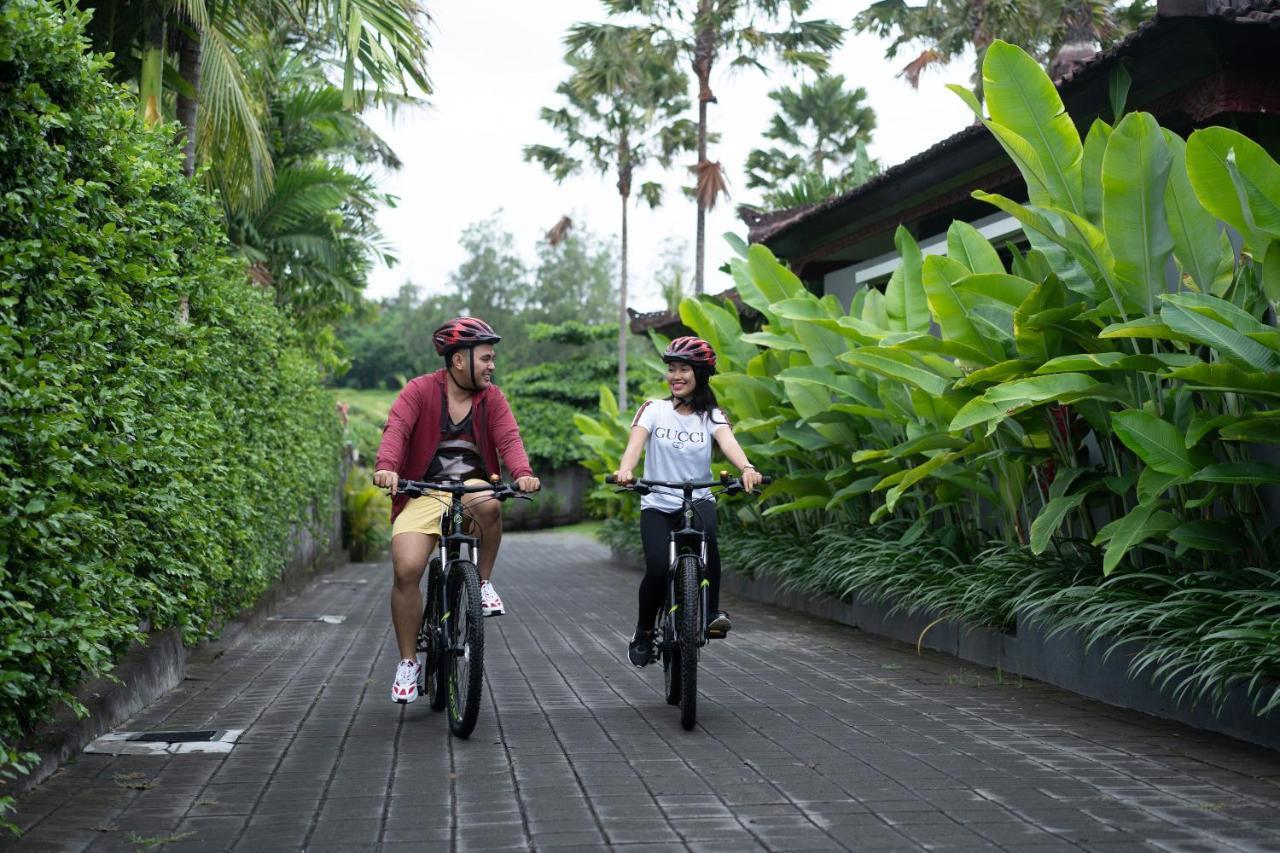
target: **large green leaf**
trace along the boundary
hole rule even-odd
[[[1083,196],[1085,207],[1085,217],[1098,226],[1102,224],[1103,198],[1102,170],[1105,151],[1113,128],[1101,118],[1096,118],[1091,126],[1086,136],[1083,147],[1082,169]]]
[[[993,301],[1015,308],[1024,302],[1036,287],[1035,283],[1020,277],[1003,273],[987,274],[980,273],[962,277],[954,282],[953,287],[959,295],[963,303],[970,307],[980,304],[984,301]]]
[[[1058,357],[1047,362],[1034,371],[1038,374],[1048,374],[1066,372],[1080,372],[1122,370],[1156,372],[1171,367],[1176,368],[1202,363],[1193,355],[1172,353],[1136,354],[1117,352],[1105,353],[1080,353]]]
[[[775,303],[771,307],[776,315],[791,322],[791,330],[815,364],[830,366],[848,347],[845,337],[836,329],[840,328],[836,320],[822,303],[811,295],[788,299]]]
[[[918,245],[904,226],[900,225],[895,232],[894,241],[902,261],[892,275],[885,291],[884,306],[890,329],[902,331],[927,331],[930,325],[929,310],[921,276],[922,258]]]
[[[973,226],[961,220],[955,220],[948,229],[947,236],[948,257],[965,265],[973,274],[1003,274],[1005,269],[997,251],[985,237]]]
[[[969,274],[967,269],[959,263],[942,256],[931,255],[924,259],[922,276],[930,310],[941,329],[943,338],[954,341],[972,349],[986,354],[986,361],[978,366],[985,366],[1003,359],[1004,355],[994,343],[978,334],[970,320],[968,313],[953,288],[953,284]]]
[[[1162,510],[1158,504],[1141,504],[1126,515],[1108,524],[1097,535],[1093,544],[1108,543],[1104,553],[1103,567],[1104,575],[1110,575],[1129,550],[1154,536],[1167,533],[1179,525],[1179,520],[1169,512]]]
[[[957,431],[995,420],[1001,420],[1026,408],[1048,401],[1087,398],[1109,387],[1083,374],[1057,374],[1017,380],[994,386],[961,408],[949,426],[950,430]]]
[[[1122,411],[1112,414],[1112,425],[1117,437],[1148,466],[1163,473],[1185,476],[1194,473],[1197,467],[1192,459],[1191,452],[1184,445],[1183,436],[1174,425],[1152,414],[1142,411]]]
[[[1187,142],[1186,161],[1190,181],[1202,205],[1214,215],[1245,235],[1251,247],[1258,251],[1263,250],[1268,239],[1280,238],[1280,166],[1261,145],[1236,131],[1221,127],[1211,127],[1195,131]]]
[[[1165,130],[1164,137],[1172,158],[1168,182],[1165,189],[1165,205],[1167,217],[1174,243],[1174,252],[1184,272],[1189,275],[1204,294],[1213,291],[1223,254],[1219,221],[1199,202],[1187,173],[1186,144],[1176,133]]]
[[[1160,317],[1168,327],[1187,336],[1197,342],[1214,348],[1219,354],[1243,367],[1266,371],[1280,371],[1280,353],[1248,337],[1230,326],[1211,317],[1170,301],[1165,301],[1160,311]]]
[[[1126,322],[1109,325],[1100,331],[1097,336],[1102,339],[1112,339],[1131,338],[1193,342],[1193,338],[1171,328],[1157,316],[1147,316]]]
[[[1011,359],[996,364],[989,367],[971,371],[955,383],[954,387],[958,389],[975,387],[985,384],[998,383],[1025,376],[1033,371],[1037,365],[1035,361],[1027,359]]]
[[[1115,279],[1127,303],[1145,308],[1147,313],[1153,313],[1156,295],[1166,292],[1165,267],[1174,246],[1165,213],[1165,191],[1172,160],[1161,129],[1151,114],[1138,112],[1126,115],[1111,135],[1103,160],[1103,229],[1115,260]]]
[[[1179,554],[1187,549],[1233,553],[1243,549],[1247,541],[1242,535],[1238,524],[1222,521],[1198,520],[1183,523],[1169,533],[1170,538],[1179,545]]]
[[[1173,370],[1168,374],[1170,378],[1178,379],[1194,387],[1207,390],[1229,391],[1274,397],[1280,397],[1280,372],[1248,371],[1230,364],[1212,364],[1202,363],[1188,367]]]
[[[1026,140],[1038,157],[1044,170],[1044,179],[1055,205],[1080,215],[1085,213],[1081,177],[1082,146],[1079,134],[1054,85],[1039,63],[1020,48],[998,39],[989,46],[983,59],[982,73],[985,102],[991,119]]]
[[[1202,482],[1219,483],[1233,485],[1260,485],[1280,483],[1280,466],[1257,462],[1232,462],[1230,463],[1214,463],[1194,472],[1193,479]]]
[[[1030,548],[1034,554],[1040,554],[1046,549],[1069,512],[1079,506],[1088,495],[1087,490],[1069,495],[1052,499],[1047,503],[1033,521],[1030,532]]]
[[[844,353],[840,356],[840,360],[852,365],[920,388],[928,393],[941,394],[945,392],[950,384],[947,379],[922,366],[919,361],[907,353],[898,351],[868,347]]]
[[[1236,417],[1236,422],[1222,427],[1219,432],[1220,437],[1225,440],[1273,444],[1280,444],[1280,417],[1259,417],[1242,420]],[[1273,412],[1268,415],[1280,415],[1280,412]]]

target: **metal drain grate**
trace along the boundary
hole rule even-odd
[[[176,743],[209,742],[220,736],[221,732],[217,730],[203,730],[196,731],[149,732],[138,734],[131,738],[131,742],[153,742]]]
[[[169,731],[146,732],[132,731],[114,732],[103,736],[89,744],[84,751],[88,753],[142,755],[172,755],[202,753],[230,753],[244,729],[223,730]]]
[[[278,622],[320,622],[330,624],[341,624],[345,622],[345,616],[328,614],[308,616],[283,616],[279,615],[270,617],[267,621]]]

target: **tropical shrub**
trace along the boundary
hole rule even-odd
[[[1044,70],[1018,48],[996,41],[983,59],[985,102],[954,86],[1008,153],[1027,183],[1028,203],[975,192],[1022,223],[1027,245],[996,248],[967,223],[952,223],[944,254],[925,254],[905,227],[895,234],[901,262],[883,290],[863,288],[846,309],[832,296],[817,298],[763,246],[741,246],[730,265],[739,296],[766,319],[760,331],[747,334],[733,312],[705,300],[685,300],[681,320],[716,347],[723,365],[713,383],[749,456],[776,481],[764,491],[770,536],[792,531],[802,543],[816,530],[909,543],[926,537],[947,551],[897,588],[918,601],[921,576],[945,579],[937,601],[959,612],[992,589],[969,585],[969,568],[997,542],[1006,554],[1047,555],[1082,542],[1101,549],[1088,589],[1145,607],[1159,588],[1124,579],[1138,570],[1167,579],[1212,575],[1225,594],[1206,597],[1217,607],[1266,587],[1257,578],[1275,560],[1277,520],[1263,510],[1280,476],[1267,454],[1280,438],[1280,330],[1280,166],[1256,143],[1228,128],[1203,128],[1184,141],[1143,112],[1124,115],[1114,127],[1098,119],[1082,139]],[[1153,638],[1164,666],[1187,666],[1203,633],[1159,633],[1099,615],[1096,624]],[[1254,686],[1280,675],[1273,657],[1204,660],[1215,689],[1247,674]],[[1247,626],[1207,631],[1239,641],[1280,643],[1280,623],[1265,605]],[[612,454],[618,437],[606,405],[604,423],[579,419],[585,442]],[[999,624],[1018,592],[1010,587],[968,615]],[[743,505],[735,516],[745,524],[759,524],[754,507]],[[844,579],[874,590],[877,582],[852,570]]]
[[[284,562],[290,531],[314,505],[327,505],[339,481],[339,425],[308,346],[229,253],[215,202],[183,175],[171,128],[143,129],[129,98],[102,78],[103,60],[85,53],[83,12],[34,0],[11,0],[0,11],[0,232],[0,516],[0,768],[18,764],[17,744],[59,702],[75,704],[72,692],[83,677],[108,670],[115,654],[149,627],[179,627],[190,642],[202,637],[255,598],[277,576]]]

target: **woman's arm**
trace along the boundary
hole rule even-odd
[[[633,471],[638,462],[649,435],[649,430],[641,426],[633,426],[631,432],[627,446],[622,456],[618,469],[615,473],[615,477],[619,485],[626,485],[634,479]]]
[[[742,480],[744,488],[748,491],[752,491],[761,482],[761,476],[750,462],[733,433],[732,428],[726,424],[716,430],[714,434],[716,440],[727,460],[742,472]]]

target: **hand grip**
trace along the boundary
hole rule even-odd
[[[605,477],[605,483],[611,485],[616,484],[616,476],[613,474],[607,474]]]

